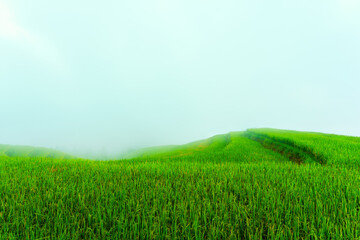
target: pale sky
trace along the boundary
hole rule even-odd
[[[96,1],[0,0],[0,144],[28,145],[50,147],[73,153],[121,152],[127,149],[157,145],[180,144],[231,131],[240,131],[248,128],[263,127],[324,132],[360,136],[360,0],[279,1],[227,0],[218,1],[200,0],[152,0]]]

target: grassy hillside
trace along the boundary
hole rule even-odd
[[[66,159],[75,158],[75,157],[57,150],[39,147],[24,146],[2,145],[0,143],[0,157],[22,157],[27,158],[38,157],[49,158]]]
[[[56,159],[8,157],[0,159],[0,239],[189,239],[360,239],[360,171],[356,156],[358,138],[311,133],[265,129],[252,129],[245,132],[235,132],[184,145],[145,149],[133,154],[138,158],[116,161],[62,160]]]
[[[343,136],[331,134],[315,133],[283,130],[271,129],[249,129],[247,133],[254,136],[266,138],[267,139],[274,144],[282,143],[311,154],[318,162],[329,165],[333,165],[351,167],[351,166],[356,168],[360,167],[360,138],[358,137]]]

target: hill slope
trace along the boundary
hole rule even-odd
[[[47,148],[40,147],[22,146],[4,145],[0,144],[0,156],[3,157],[25,157],[29,158],[36,157],[50,158],[63,159],[68,159],[75,158],[75,157],[69,154],[63,153],[63,152]]]
[[[227,153],[231,149],[236,151],[242,149],[246,146],[245,138],[258,142],[264,147],[276,152],[280,153],[285,157],[292,161],[300,164],[307,163],[334,164],[360,166],[360,137],[355,137],[311,132],[291,131],[287,130],[271,129],[249,129],[243,132],[233,132],[226,134],[219,135],[206,139],[182,145],[175,145],[146,148],[131,152],[123,157],[124,159],[137,158],[172,157],[184,156],[211,152],[213,153],[221,151]]]
[[[220,135],[217,135],[207,139],[197,141],[182,145],[174,145],[164,146],[152,147],[136,150],[125,155],[124,158],[128,159],[132,158],[136,158],[160,156],[176,156],[185,154],[187,155],[198,152],[205,151],[218,150],[226,146],[230,141],[230,134],[224,134]]]

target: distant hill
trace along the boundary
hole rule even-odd
[[[128,159],[133,158],[149,157],[160,156],[177,156],[188,155],[199,152],[214,151],[224,148],[225,146],[229,144],[231,137],[237,136],[243,134],[240,132],[236,132],[232,133],[224,134],[214,136],[207,139],[197,141],[189,143],[182,145],[174,145],[162,146],[150,147],[132,151],[125,154],[122,158]]]
[[[44,157],[48,158],[65,159],[72,159],[77,158],[71,155],[57,150],[46,148],[40,147],[22,146],[6,145],[0,144],[0,157]]]

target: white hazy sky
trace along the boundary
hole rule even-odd
[[[51,147],[71,152],[116,152],[139,147],[169,144],[179,144],[208,137],[215,134],[255,127],[267,127],[325,132],[360,136],[360,0],[279,1],[225,0],[220,1],[198,0],[152,0],[96,1],[0,0],[0,143]]]

